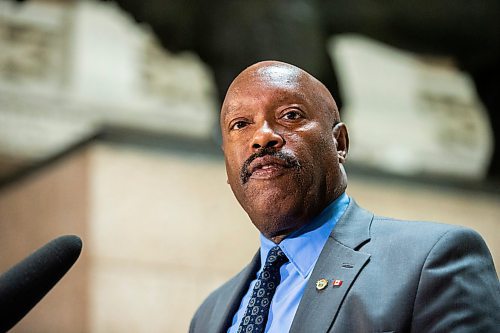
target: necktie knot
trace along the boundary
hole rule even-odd
[[[279,270],[282,265],[288,261],[288,259],[285,254],[281,249],[279,246],[275,246],[269,251],[264,267],[264,271],[266,268],[271,269],[275,269]]]

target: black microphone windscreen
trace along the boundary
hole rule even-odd
[[[71,267],[79,256],[82,248],[82,242],[79,237],[72,235],[68,235],[59,237],[51,241],[21,261],[0,276],[0,332],[4,332],[8,330],[12,327],[44,297],[47,293],[64,275]]]

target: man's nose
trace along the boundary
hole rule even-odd
[[[263,148],[270,148],[268,147],[279,148],[284,145],[284,140],[282,136],[278,133],[270,126],[268,122],[264,122],[256,131],[251,142],[251,147],[255,150]]]

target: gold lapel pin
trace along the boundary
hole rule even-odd
[[[318,280],[316,283],[316,289],[318,290],[322,290],[326,288],[328,284],[328,280],[323,278],[323,279]]]

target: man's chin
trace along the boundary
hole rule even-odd
[[[295,189],[285,185],[277,186],[276,185],[270,186],[265,186],[266,185],[261,183],[257,184],[251,184],[252,190],[247,192],[247,203],[252,209],[250,210],[258,214],[272,216],[287,215],[299,205],[302,200]]]
[[[254,179],[250,179],[243,187],[246,196],[253,200],[261,201],[262,200],[270,200],[272,201],[277,199],[286,197],[293,193],[296,193],[296,183],[290,181],[289,177],[280,176],[282,177],[259,179],[261,178]]]

